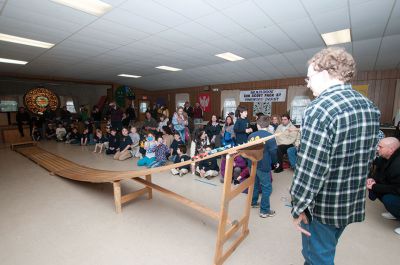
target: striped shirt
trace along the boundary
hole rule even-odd
[[[356,91],[348,84],[332,86],[321,93],[305,110],[301,134],[301,139],[295,173],[291,189],[292,203],[292,216],[297,219],[301,213],[308,209],[313,217],[322,223],[339,227],[343,227],[350,223],[363,221],[365,217],[366,178],[368,174],[369,165],[374,157],[378,138],[380,112],[372,102]]]

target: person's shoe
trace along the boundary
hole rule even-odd
[[[400,235],[400,227],[399,227],[395,229],[394,228],[394,232],[399,235]]]
[[[274,173],[279,173],[283,172],[283,168],[279,168],[281,167],[277,168],[274,170]]]
[[[390,220],[396,220],[396,216],[395,218],[391,213],[387,212],[385,212],[381,214],[383,218]]]
[[[258,203],[254,204],[252,204],[251,207],[254,208],[259,208],[260,206],[260,204]]]
[[[268,211],[270,212],[264,213],[260,213],[260,215],[258,215],[262,218],[273,217],[276,215],[276,212],[273,210]]]

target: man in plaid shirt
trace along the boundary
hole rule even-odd
[[[305,259],[305,264],[334,264],[334,259],[337,242],[345,227],[350,223],[363,221],[365,216],[366,180],[370,164],[375,155],[379,126],[380,112],[373,103],[356,91],[348,84],[355,72],[355,62],[351,55],[341,48],[328,48],[319,52],[309,61],[307,85],[316,97],[305,110],[301,133],[301,140],[294,177],[291,189],[293,222],[297,229],[302,232],[303,255]]]

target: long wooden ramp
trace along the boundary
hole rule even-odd
[[[113,183],[114,201],[117,213],[121,213],[123,204],[138,198],[139,196],[147,194],[148,199],[152,199],[152,191],[155,190],[166,196],[199,212],[219,222],[216,247],[214,259],[214,265],[221,265],[233,252],[249,233],[248,227],[253,189],[256,174],[257,162],[262,159],[263,155],[264,143],[276,136],[269,136],[258,140],[212,154],[200,159],[193,161],[187,161],[156,168],[131,171],[113,171],[96,169],[83,166],[61,157],[36,146],[36,142],[10,145],[12,149],[25,156],[50,172],[50,174],[78,181],[97,183]],[[169,170],[175,168],[222,155],[226,155],[226,166],[220,211],[216,212],[185,197],[157,185],[152,182],[152,174]],[[232,175],[234,158],[239,155],[247,158],[252,162],[250,177],[236,187],[232,186]],[[228,214],[230,201],[246,189],[248,189],[245,208],[242,217],[238,220],[229,221]],[[145,186],[145,187],[129,194],[122,195],[121,188],[121,180],[133,180]],[[240,234],[234,242],[224,251],[224,244],[240,229]]]

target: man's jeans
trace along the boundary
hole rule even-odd
[[[400,196],[398,195],[390,194],[386,194],[379,198],[384,205],[387,211],[397,218],[396,219],[400,220]]]
[[[287,149],[287,153],[291,168],[294,169],[295,169],[296,165],[297,155],[297,148],[295,147],[291,147]]]
[[[334,265],[334,259],[335,255],[336,247],[338,240],[345,228],[346,227],[338,228],[334,226],[323,224],[318,221],[314,219],[311,223],[307,224],[302,223],[301,226],[312,234],[310,237],[302,234],[302,247],[303,245],[302,253],[305,260],[304,265]]]
[[[272,186],[271,181],[270,172],[265,172],[258,169],[257,168],[255,179],[254,189],[253,194],[252,201],[252,205],[256,205],[258,200],[259,194],[259,187],[261,187],[261,196],[260,209],[260,213],[268,213],[270,210],[270,196],[272,192]]]

